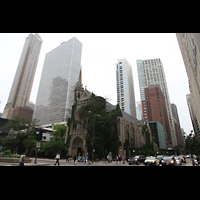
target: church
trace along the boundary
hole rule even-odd
[[[75,156],[82,155],[86,156],[92,152],[87,152],[86,141],[87,130],[86,125],[87,127],[87,119],[80,114],[79,110],[90,98],[92,94],[85,86],[84,90],[82,83],[82,73],[80,69],[79,79],[74,91],[74,104],[72,107],[72,112],[70,120],[72,120],[70,124],[68,121],[67,127],[65,141],[68,145],[68,154]],[[123,117],[119,116],[117,118],[117,129],[119,138],[118,155],[122,156],[131,155],[131,149],[134,153],[134,148],[139,148],[146,144],[146,139],[142,131],[142,126],[143,122],[142,120],[138,120],[127,113],[121,110]],[[109,112],[117,107],[108,102],[102,97],[95,97],[100,98],[105,100],[106,104],[106,111]],[[152,142],[151,130],[148,124],[148,129],[150,133],[150,141]],[[76,128],[73,128],[74,124],[77,119],[80,123],[76,123]],[[129,147],[126,145],[129,144]]]

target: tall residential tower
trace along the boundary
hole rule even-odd
[[[82,43],[76,38],[74,37],[69,40],[60,44],[60,45],[51,51],[47,53],[45,59],[38,92],[36,102],[33,118],[39,119],[41,121],[37,124],[47,126],[53,123],[65,123],[70,116],[74,98],[74,90],[77,84],[78,79],[80,73],[81,65]]]
[[[122,110],[134,117],[136,118],[136,110],[135,101],[134,86],[133,81],[132,68],[128,61],[125,59],[118,59],[118,62],[116,66],[116,74],[117,92],[117,102]]]
[[[168,91],[167,84],[164,71],[163,65],[160,59],[151,59],[147,60],[137,60],[138,75],[139,79],[140,91],[141,101],[145,100],[144,88],[146,88],[150,85],[159,85],[162,91],[165,98],[166,105],[167,109],[168,117],[171,131],[172,145],[172,146],[176,146],[177,144],[176,136],[174,127],[174,123],[169,96]],[[144,120],[146,120],[145,116],[143,116]],[[142,107],[143,108],[144,108],[143,104]]]
[[[3,113],[2,118],[5,118],[10,119],[12,116],[14,108],[28,106],[32,87],[39,56],[42,43],[42,41],[41,37],[37,34],[33,35],[34,34],[28,34],[30,35],[26,38],[25,42],[19,62],[15,76],[11,89],[8,100]]]

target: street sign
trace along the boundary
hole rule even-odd
[[[40,148],[40,142],[37,142],[36,147],[36,148]]]

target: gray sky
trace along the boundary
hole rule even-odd
[[[88,91],[92,91],[96,94],[110,99],[110,103],[116,105],[117,101],[116,82],[116,68],[115,64],[118,59],[126,58],[132,66],[136,102],[140,100],[139,84],[136,61],[138,59],[149,59],[160,58],[163,64],[171,103],[175,103],[177,107],[181,126],[188,135],[192,129],[193,130],[185,95],[189,93],[188,79],[176,36],[174,33],[155,33],[87,33],[39,33],[43,40],[39,59],[36,72],[30,99],[35,103],[36,99],[41,75],[46,53],[47,53],[58,46],[63,42],[68,40],[75,36],[82,44],[82,58],[81,62],[82,68],[82,75],[83,87],[87,86]],[[1,68],[0,89],[0,111],[2,113],[7,102],[10,91],[15,74],[21,54],[25,40],[29,33],[0,33],[0,64]]]

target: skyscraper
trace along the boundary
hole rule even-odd
[[[117,102],[122,110],[126,112],[132,116],[136,118],[136,110],[135,101],[134,86],[133,81],[132,68],[128,61],[125,59],[118,59],[118,62],[116,66],[116,74],[117,92]]]
[[[41,38],[38,34],[32,35],[34,34],[28,34],[30,35],[26,38],[25,42],[19,62],[15,76],[11,89],[8,100],[3,113],[2,118],[6,118],[9,119],[12,117],[13,109],[17,107],[29,106],[28,105],[30,96],[33,82],[38,61],[40,51],[42,43],[42,39]]]
[[[179,138],[179,143],[182,143],[183,139],[181,128],[179,118],[177,107],[173,102],[171,105],[172,114],[175,120],[176,120],[177,126],[178,131],[180,136],[179,135],[180,140]],[[177,141],[178,143],[178,138]]]
[[[165,98],[169,122],[171,131],[172,145],[175,146],[177,145],[176,135],[175,134],[174,123],[172,114],[170,101],[168,91],[165,75],[163,65],[160,59],[151,59],[147,60],[137,60],[138,75],[139,79],[140,91],[141,101],[144,100],[145,100],[144,88],[148,87],[150,85],[159,85],[162,91]],[[143,109],[143,104],[142,107]]]
[[[195,117],[197,121],[197,124],[200,124],[200,33],[176,33],[177,38],[181,52],[182,56],[185,66],[188,78],[190,92],[191,94],[191,99],[193,103],[193,106],[195,110]],[[191,120],[193,121],[192,117]]]
[[[191,119],[193,127],[194,132],[200,134],[200,130],[199,125],[197,118],[197,112],[195,108],[194,102],[191,94],[187,94],[186,97],[188,106]]]
[[[167,135],[167,145],[168,147],[172,147],[172,142],[170,128],[169,122],[166,105],[165,98],[162,91],[161,90],[159,85],[151,85],[144,89],[145,93],[145,100],[142,100],[143,110],[143,119],[149,121],[156,121],[158,122],[163,126],[165,134]]]
[[[71,109],[73,104],[74,96],[74,90],[76,86],[79,77],[81,65],[82,44],[77,38],[73,37],[73,38],[67,41],[62,43],[57,47],[51,51],[47,53],[45,59],[38,92],[36,102],[33,118],[40,119],[39,125],[50,125],[53,123],[61,123],[66,122],[67,118],[71,116]]]

